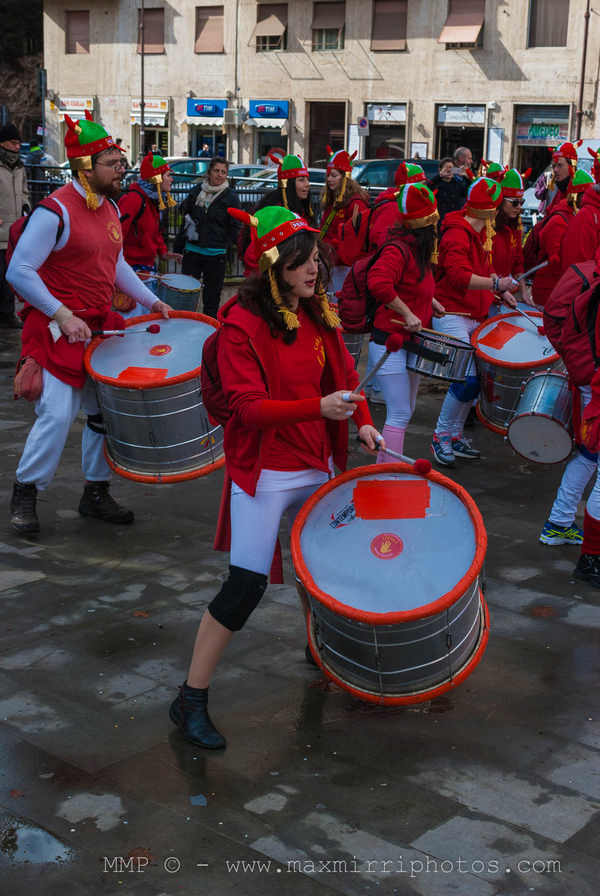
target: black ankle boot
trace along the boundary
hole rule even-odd
[[[36,533],[40,531],[40,526],[36,511],[37,489],[35,483],[26,483],[14,482],[13,493],[10,504],[11,524],[14,529],[21,533]]]
[[[128,524],[133,522],[134,518],[133,512],[122,507],[114,500],[110,494],[108,481],[95,481],[85,483],[83,494],[80,500],[78,511],[81,516],[98,518],[110,523],[121,524]]]
[[[225,747],[226,743],[225,739],[213,725],[207,710],[208,689],[200,689],[188,687],[187,680],[180,688],[179,696],[172,703],[169,713],[170,718],[180,729],[186,738],[195,745],[209,749],[216,749]]]

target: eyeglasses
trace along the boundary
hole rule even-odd
[[[514,207],[520,207],[524,205],[524,199],[507,199],[508,202]]]
[[[105,167],[109,168],[115,171],[122,170],[126,169],[125,163],[123,161],[117,162],[110,164],[104,163],[97,161],[96,164]]]

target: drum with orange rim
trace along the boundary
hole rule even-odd
[[[211,424],[203,405],[200,384],[202,348],[206,339],[218,326],[216,321],[202,314],[172,310],[167,321],[157,314],[127,320],[125,336],[96,337],[86,349],[84,359],[87,372],[94,380],[106,432],[105,452],[109,465],[120,475],[129,479],[151,483],[165,483],[202,477],[224,466],[222,427]],[[155,321],[160,327],[158,334],[146,331]]]
[[[311,607],[307,620],[309,647],[320,668],[339,686],[365,701],[390,705],[420,703],[456,687],[471,673],[483,655],[488,639],[489,618],[480,583],[487,539],[480,513],[465,489],[433,470],[424,478],[403,462],[360,467],[341,474],[318,489],[299,512],[291,534],[292,557],[299,588]]]
[[[475,349],[475,361],[480,383],[480,389],[477,406],[477,414],[481,422],[492,431],[504,434],[517,409],[524,382],[536,373],[554,370],[564,371],[562,360],[545,335],[541,334],[538,329],[543,320],[541,313],[529,310],[528,314],[538,325],[528,320],[517,312],[499,315],[485,321],[471,334],[471,342]]]

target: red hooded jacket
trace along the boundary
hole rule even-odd
[[[479,234],[467,220],[464,210],[450,212],[445,216],[442,224],[438,263],[435,275],[435,296],[443,305],[447,313],[460,312],[468,312],[471,318],[483,322],[487,317],[493,298],[492,290],[473,290],[468,288],[472,275],[487,277],[493,273],[490,256],[483,248],[486,237],[485,227]]]

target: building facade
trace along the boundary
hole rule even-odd
[[[88,108],[127,149],[130,159],[154,145],[165,155],[199,154],[203,146],[236,162],[257,162],[273,147],[301,154],[310,166],[324,161],[328,147],[356,150],[359,157],[444,157],[461,144],[471,147],[475,160],[484,159],[542,170],[549,159],[547,147],[579,135],[592,140],[596,133],[598,68],[600,31],[596,17],[585,17],[589,0],[361,0],[273,3],[227,0],[222,3],[149,0],[44,0],[44,41],[48,91],[45,108],[46,146],[53,155],[63,159],[64,114],[77,118]]]

